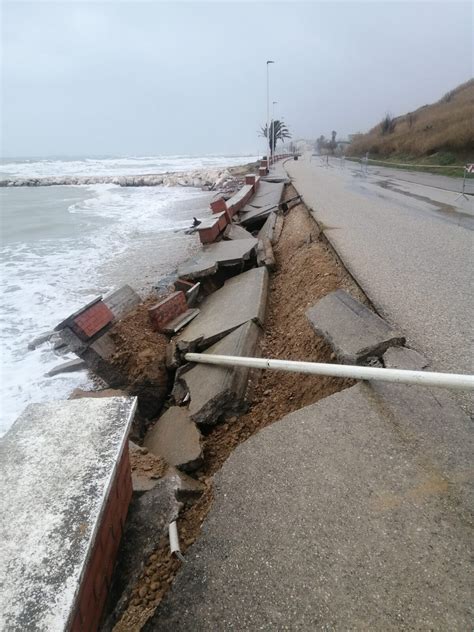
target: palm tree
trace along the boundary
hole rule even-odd
[[[286,125],[283,121],[279,120],[275,120],[270,123],[270,134],[268,134],[267,125],[261,128],[260,136],[262,136],[269,139],[269,145],[270,153],[274,153],[277,142],[280,140],[283,142],[285,138],[291,138],[291,135]]]

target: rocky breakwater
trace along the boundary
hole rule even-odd
[[[67,175],[24,178],[9,178],[0,180],[0,187],[25,187],[71,185],[79,185],[112,184],[125,187],[158,186],[180,186],[201,188],[205,190],[228,191],[233,190],[238,187],[241,168],[226,168],[222,169],[196,170],[185,172],[180,172],[156,174],[130,175],[98,175],[76,176]]]

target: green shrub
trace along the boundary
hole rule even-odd
[[[439,165],[445,166],[453,164],[456,162],[456,156],[450,152],[443,152],[439,154],[438,161]]]

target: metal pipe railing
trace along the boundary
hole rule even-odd
[[[212,365],[274,370],[364,380],[376,380],[394,383],[430,386],[460,390],[474,390],[474,376],[470,375],[443,373],[386,368],[318,363],[308,362],[245,357],[196,353],[188,353],[184,356],[186,361]]]

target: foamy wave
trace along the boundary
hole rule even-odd
[[[55,236],[54,217],[51,226],[51,235],[46,238],[24,241],[17,239],[1,248],[0,287],[3,299],[0,308],[0,339],[3,346],[1,396],[3,401],[0,424],[0,435],[8,428],[22,409],[30,402],[64,398],[75,387],[87,379],[85,373],[45,378],[45,372],[65,359],[56,356],[47,344],[34,351],[27,351],[27,344],[41,332],[52,328],[65,317],[98,294],[105,294],[118,284],[100,275],[103,265],[120,257],[123,266],[127,266],[126,251],[133,246],[139,253],[141,242],[149,244],[162,233],[166,233],[166,243],[173,239],[184,239],[182,235],[173,236],[173,231],[189,226],[193,215],[208,213],[209,195],[193,189],[158,187],[137,188],[133,187],[122,188],[114,185],[95,185],[80,187],[88,195],[83,200],[70,205],[65,200],[63,210],[67,209],[74,220],[67,236]],[[20,199],[33,214],[36,189],[12,190],[3,191],[3,201],[5,208],[11,199],[14,206]],[[47,192],[56,195],[55,200],[61,200],[61,187],[51,187]],[[13,214],[9,221],[16,220]]]
[[[3,162],[0,166],[0,178],[27,178],[71,176],[101,176],[156,174],[160,174],[168,172],[181,172],[204,168],[236,166],[257,160],[255,155],[243,155],[239,156],[231,155],[194,157],[190,156],[163,156],[86,158],[74,160],[45,159],[22,161],[15,161]]]

